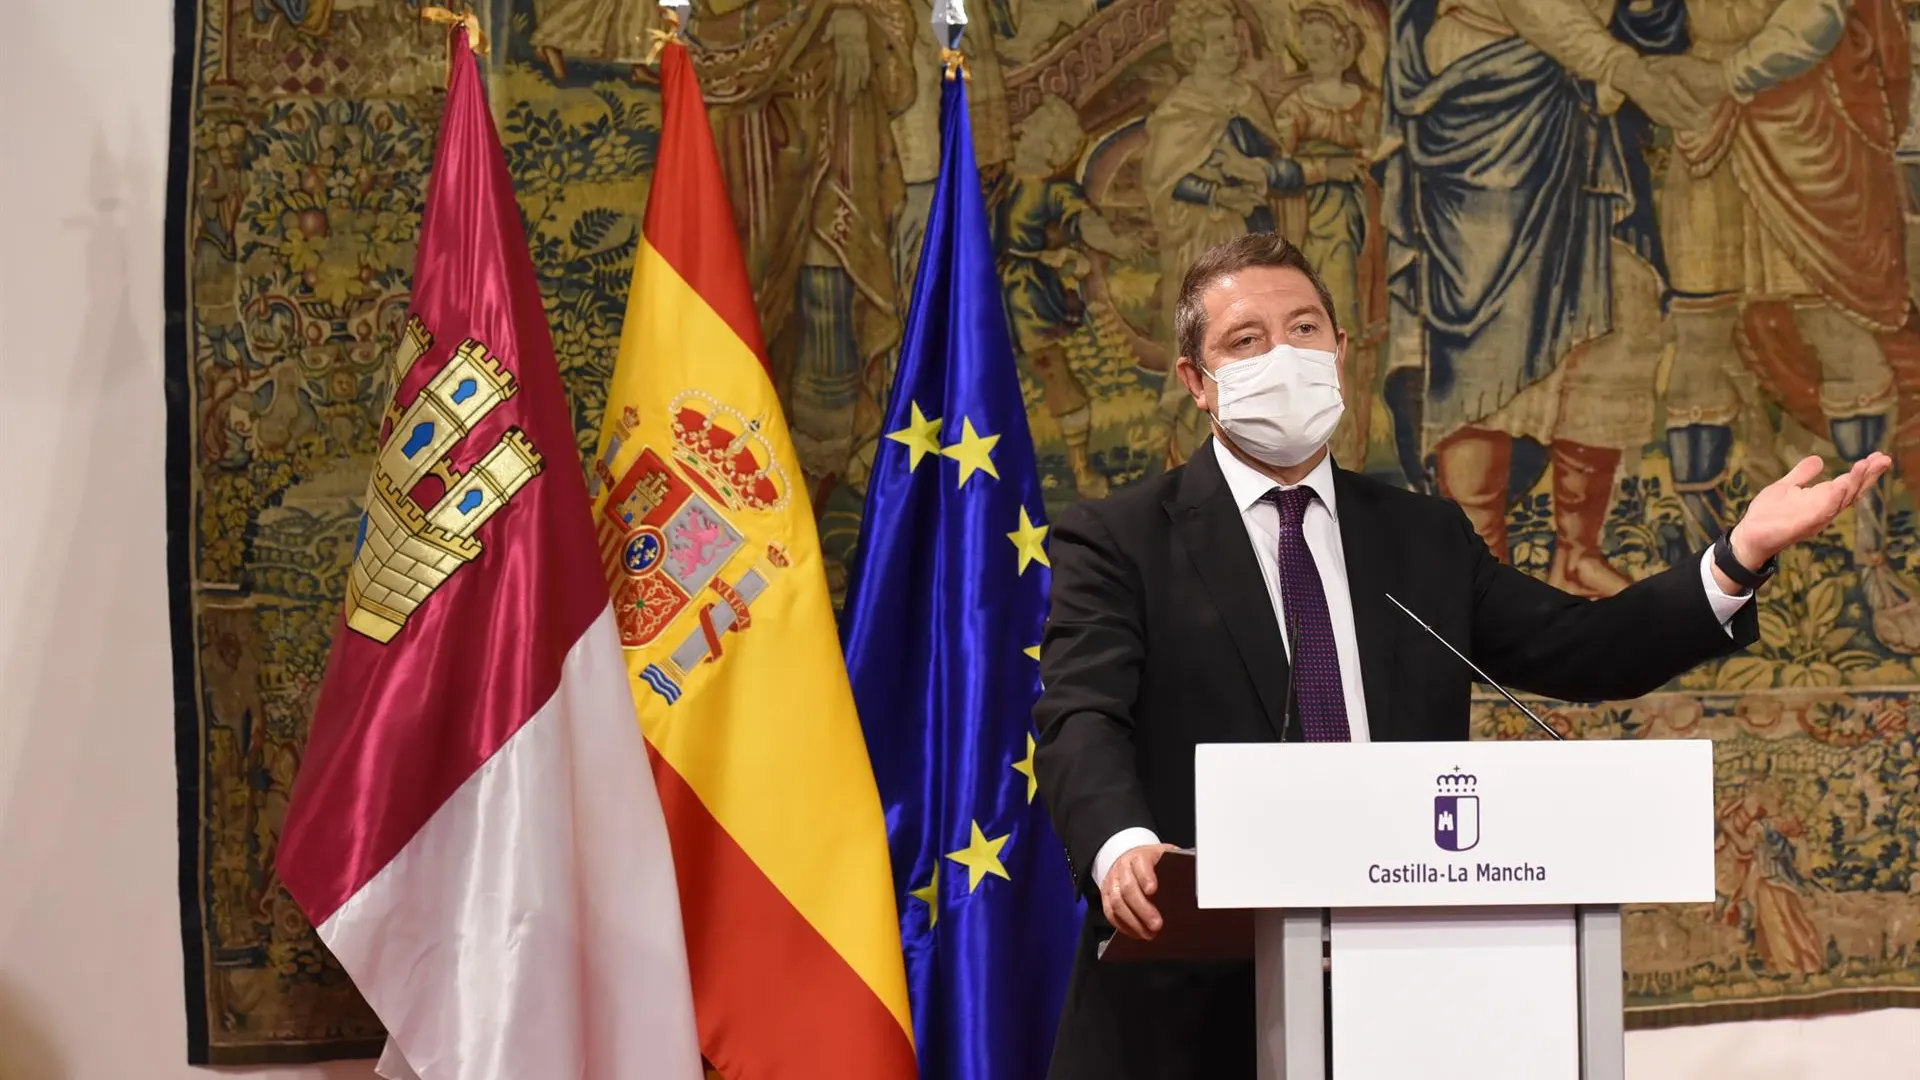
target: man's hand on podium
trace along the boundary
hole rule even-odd
[[[1151,940],[1160,930],[1162,921],[1158,911],[1149,898],[1157,891],[1156,865],[1164,853],[1176,849],[1172,844],[1150,844],[1133,847],[1124,852],[1109,870],[1101,886],[1101,899],[1106,920],[1123,934],[1143,940]]]

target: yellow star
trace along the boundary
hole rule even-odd
[[[963,418],[963,428],[960,442],[942,448],[941,453],[957,462],[960,467],[959,486],[963,487],[969,478],[976,472],[983,471],[993,478],[998,479],[997,469],[990,456],[1000,437],[996,435],[981,436],[975,430],[969,418]]]
[[[938,903],[940,870],[939,862],[934,863],[931,882],[922,888],[910,891],[908,895],[912,898],[920,900],[928,906],[928,928],[932,929],[937,923],[939,907]]]
[[[942,453],[938,441],[942,422],[940,418],[927,418],[916,403],[910,403],[911,421],[906,427],[887,434],[886,438],[906,446],[909,453],[909,472],[913,471],[925,455]]]
[[[1041,646],[1038,644],[1023,649],[1023,654],[1037,662],[1040,660],[1040,654]]]
[[[1023,574],[1032,562],[1037,561],[1044,566],[1050,567],[1050,561],[1044,546],[1044,542],[1050,526],[1034,524],[1024,506],[1020,510],[1020,529],[1005,535],[1016,545],[1019,556],[1019,573]]]
[[[1034,759],[1035,741],[1032,735],[1028,734],[1026,738],[1026,757],[1012,764],[1012,769],[1027,777],[1027,802],[1031,804],[1037,791],[1037,780],[1034,770]]]
[[[964,849],[949,854],[945,857],[967,867],[969,872],[969,893],[976,890],[986,875],[996,875],[1007,880],[1011,879],[998,855],[1010,837],[1010,833],[991,840],[985,836],[978,823],[974,820],[971,824],[971,837],[969,845]]]

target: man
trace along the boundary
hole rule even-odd
[[[619,0],[533,0],[533,18],[529,41],[556,81],[568,78],[567,58],[627,65],[635,82],[654,80],[646,64],[654,48],[653,33],[663,22],[658,3],[630,3]]]
[[[759,317],[801,466],[820,512],[836,483],[865,484],[859,449],[878,436],[879,406],[901,331],[901,297],[893,262],[895,227],[907,193],[891,122],[913,104],[915,24],[909,0],[710,0],[700,6],[698,67],[757,300]]]
[[[1255,1037],[1251,964],[1101,964],[1094,947],[1114,929],[1147,939],[1160,930],[1153,869],[1165,849],[1194,843],[1193,758],[1197,743],[1280,741],[1447,741],[1468,737],[1470,672],[1384,599],[1390,591],[1505,685],[1562,699],[1603,700],[1643,695],[1697,664],[1736,651],[1758,638],[1751,594],[1780,550],[1821,530],[1892,462],[1883,454],[1860,461],[1846,476],[1808,487],[1821,463],[1812,457],[1755,497],[1747,514],[1721,543],[1677,567],[1598,602],[1570,596],[1497,561],[1458,506],[1334,467],[1324,447],[1340,417],[1339,360],[1347,345],[1326,290],[1300,252],[1278,237],[1254,233],[1204,252],[1184,276],[1176,312],[1180,379],[1214,433],[1185,466],[1100,502],[1069,507],[1052,529],[1052,608],[1043,646],[1036,776],[1080,886],[1099,901],[1089,908],[1052,1063],[1054,1080],[1254,1076]]]
[[[1665,340],[1660,307],[1665,271],[1645,157],[1651,132],[1640,112],[1670,126],[1678,121],[1669,86],[1653,77],[1642,54],[1676,48],[1674,4],[1588,0],[1394,0],[1387,78],[1383,197],[1390,293],[1396,306],[1420,320],[1419,332],[1390,357],[1390,383],[1418,379],[1421,395],[1389,394],[1407,426],[1419,425],[1421,443],[1433,453],[1433,480],[1464,512],[1499,559],[1507,561],[1511,461],[1515,439],[1532,439],[1550,452],[1556,537],[1548,582],[1588,597],[1611,596],[1631,581],[1605,558],[1600,539],[1625,452],[1648,443],[1655,418],[1650,387]],[[1426,471],[1414,460],[1408,476]]]
[[[986,201],[998,253],[998,267],[1015,342],[1041,384],[1043,401],[1061,431],[1076,492],[1083,498],[1101,498],[1108,492],[1108,479],[1094,468],[1090,454],[1092,420],[1091,397],[1072,360],[1068,345],[1092,325],[1079,290],[1092,265],[1080,247],[1124,261],[1142,247],[1138,237],[1121,234],[1094,206],[1081,182],[1071,174],[1087,139],[1072,105],[1059,95],[1047,94],[1024,122],[1009,166],[986,184]]]
[[[1737,418],[1760,410],[1742,384],[1753,380],[1806,429],[1826,434],[1843,460],[1890,450],[1911,486],[1920,474],[1920,327],[1913,318],[1901,220],[1904,196],[1895,154],[1905,123],[1911,73],[1906,28],[1892,0],[1691,0],[1685,13],[1689,52],[1657,62],[1700,107],[1696,125],[1676,129],[1661,210],[1677,295],[1672,307],[1678,342],[1664,409],[1673,479],[1694,528],[1709,536],[1724,523]],[[1920,589],[1888,562],[1890,481],[1865,490],[1855,510],[1853,549],[1875,635],[1884,647],[1908,655],[1920,652]]]

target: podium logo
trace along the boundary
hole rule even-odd
[[[1480,839],[1480,803],[1476,791],[1477,777],[1461,772],[1456,767],[1456,771],[1435,777],[1438,793],[1434,800],[1433,826],[1435,843],[1441,849],[1452,852],[1466,851],[1475,847]]]

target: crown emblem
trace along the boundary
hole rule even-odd
[[[784,508],[790,497],[790,484],[763,430],[763,421],[746,415],[700,391],[686,391],[671,402],[673,456],[698,483],[732,510],[776,511]]]
[[[1448,794],[1470,793],[1474,791],[1477,783],[1477,776],[1459,771],[1457,766],[1455,772],[1436,775],[1436,785],[1441,793]]]

